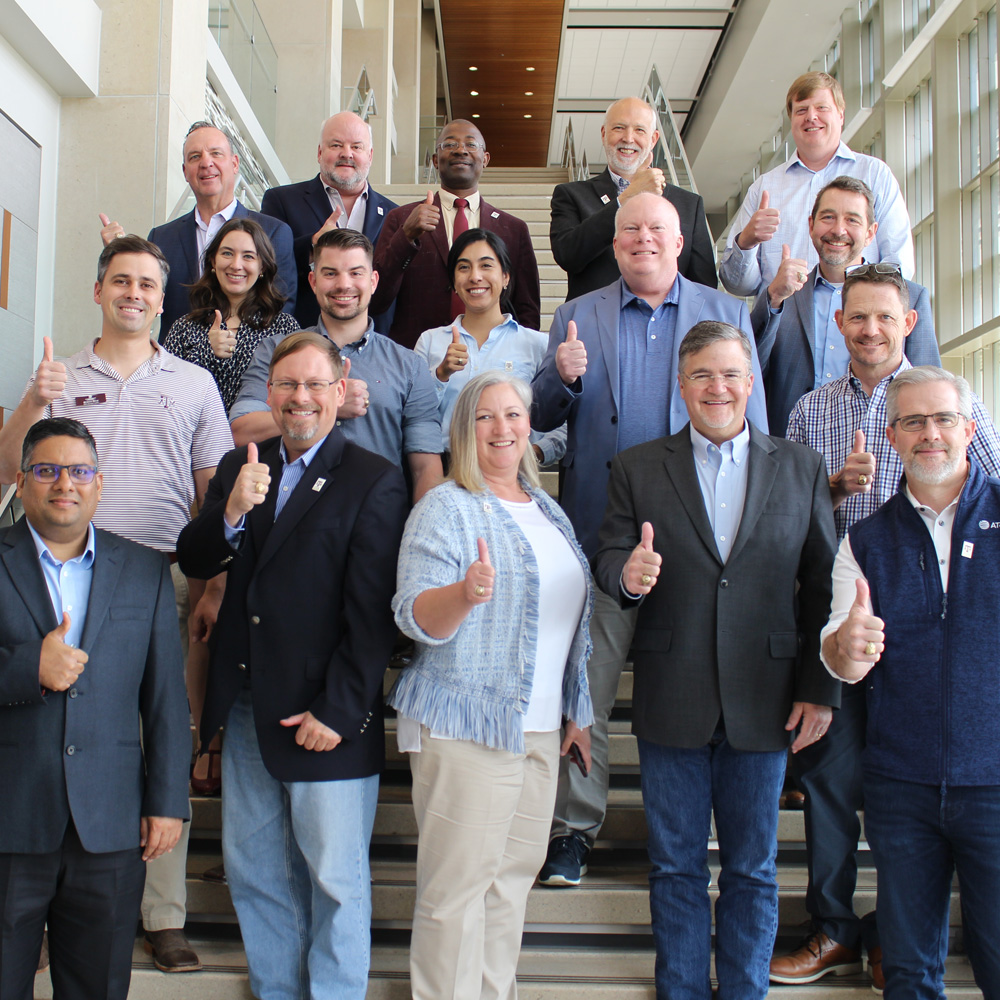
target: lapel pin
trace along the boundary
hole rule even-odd
[[[608,204],[610,201],[610,197],[606,194],[602,195],[600,199],[603,204]]]
[[[499,212],[495,211],[494,210],[491,214],[492,219],[493,218],[499,218]]]
[[[318,478],[314,483],[311,490],[318,492],[322,489],[325,484],[326,480],[325,478]]]
[[[381,216],[384,215],[384,211],[382,206],[378,206],[377,209],[377,214]]]

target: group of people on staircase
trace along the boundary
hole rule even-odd
[[[490,155],[475,123],[450,121],[435,143],[440,190],[398,207],[368,185],[373,140],[367,123],[345,111],[323,123],[314,179],[269,190],[257,214],[234,198],[240,163],[229,135],[207,121],[190,127],[182,159],[195,210],[139,238],[104,214],[94,300],[103,313],[100,336],[63,361],[47,336],[42,362],[0,432],[0,480],[16,483],[26,517],[0,533],[0,752],[5,755],[0,833],[0,998],[25,1000],[47,923],[55,997],[127,996],[136,917],[159,969],[196,972],[201,962],[184,933],[191,717],[201,736],[196,788],[222,788],[224,870],[244,938],[252,993],[262,999],[366,996],[372,908],[368,855],[384,758],[383,679],[399,628],[416,646],[390,693],[399,749],[409,755],[419,836],[409,984],[415,1000],[512,998],[529,889],[580,885],[608,806],[608,722],[626,659],[634,664],[633,717],[647,826],[657,998],[711,1000],[712,925],[707,848],[713,815],[721,865],[713,926],[719,998],[764,998],[771,982],[798,983],[859,970],[864,946],[876,986],[894,998],[939,997],[947,951],[950,880],[958,869],[966,946],[983,995],[999,997],[1000,734],[993,733],[999,666],[990,559],[1000,511],[1000,437],[965,381],[941,368],[927,289],[913,283],[913,243],[900,187],[884,163],[843,144],[844,98],[836,79],[812,72],[793,82],[786,102],[797,154],[752,184],[717,269],[701,197],[666,182],[654,109],[633,97],[612,104],[601,127],[607,170],[552,192],[550,238],[570,293],[542,334],[539,273],[526,224],[483,200],[478,185]],[[811,930],[799,949],[775,956],[777,823],[786,767],[805,794]],[[859,921],[853,908],[861,807],[879,875],[878,914]],[[559,503],[542,490],[537,468],[562,462]]]

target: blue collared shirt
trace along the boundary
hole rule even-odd
[[[750,437],[749,424],[744,420],[743,429],[737,436],[717,446],[706,438],[691,425],[690,430],[695,465],[702,494],[719,554],[723,562],[727,560],[740,525],[746,496]]]
[[[847,373],[850,357],[845,340],[836,323],[835,314],[841,307],[842,284],[836,285],[827,281],[817,268],[813,294],[814,308],[814,340],[813,344],[814,376],[813,389],[817,388]]]
[[[61,623],[64,612],[70,615],[70,627],[64,639],[66,645],[78,647],[81,639],[88,609],[95,554],[95,533],[93,525],[89,523],[85,551],[80,555],[64,562],[57,560],[44,541],[28,521],[27,524],[38,554],[40,565],[57,621]]]
[[[669,433],[670,401],[676,380],[674,340],[679,292],[679,282],[675,280],[663,302],[656,310],[632,293],[623,279],[621,283],[621,301],[618,336],[619,368],[619,412],[618,451],[659,438]],[[653,400],[662,401],[662,405],[649,405]]]

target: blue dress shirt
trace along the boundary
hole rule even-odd
[[[56,559],[42,538],[28,522],[28,527],[38,553],[40,565],[57,621],[61,624],[64,611],[69,614],[71,623],[64,640],[66,645],[79,647],[88,609],[95,553],[95,535],[93,524],[89,524],[85,550],[81,555],[63,562]]]
[[[690,430],[695,465],[702,494],[720,557],[724,563],[728,558],[741,521],[747,488],[748,455],[750,440],[749,424],[745,420],[743,429],[737,436],[717,446],[706,438],[691,425]]]

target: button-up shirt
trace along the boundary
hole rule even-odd
[[[750,437],[749,424],[745,421],[740,433],[720,446],[713,443],[691,425],[690,432],[696,472],[715,541],[723,563],[728,559],[741,521],[746,495]]]
[[[879,225],[878,232],[866,252],[866,258],[876,262],[886,260],[900,263],[905,278],[913,279],[915,262],[910,222],[905,202],[898,183],[888,166],[881,159],[854,152],[843,142],[826,166],[815,172],[804,165],[797,154],[754,181],[733,221],[727,237],[727,246],[720,260],[719,276],[726,289],[734,295],[749,296],[772,281],[780,265],[783,244],[789,244],[792,258],[807,260],[810,270],[819,261],[809,236],[807,222],[819,191],[837,176],[847,175],[864,181],[873,191],[875,218]],[[759,207],[762,193],[767,190],[770,207],[780,209],[780,226],[771,239],[745,251],[734,242]]]
[[[203,273],[204,256],[205,250],[225,223],[232,219],[235,213],[238,202],[235,198],[228,206],[213,215],[206,224],[196,206],[194,214],[196,225],[196,236],[198,253],[197,266],[198,277]]]
[[[364,227],[369,189],[366,182],[364,189],[356,199],[349,215],[347,212],[340,192],[331,185],[323,184],[331,207],[331,213],[339,208],[341,214],[336,223],[338,229],[350,229],[362,232]]]
[[[439,197],[448,245],[451,246],[453,239],[455,218],[457,210],[454,202],[458,196],[442,189],[439,192]],[[478,191],[467,196],[468,205],[465,209],[469,229],[476,228],[480,226],[480,211],[481,197]]]
[[[834,313],[842,308],[842,284],[833,284],[827,280],[816,270],[813,299],[814,309],[814,340],[813,345],[814,373],[814,388],[818,388],[847,372],[850,358],[845,339],[837,326]]]
[[[70,626],[64,638],[65,645],[79,647],[89,604],[95,554],[95,533],[93,525],[89,523],[85,551],[78,556],[62,562],[53,555],[45,542],[28,521],[29,530],[37,551],[42,572],[57,622],[61,624],[64,612],[70,615]]]

